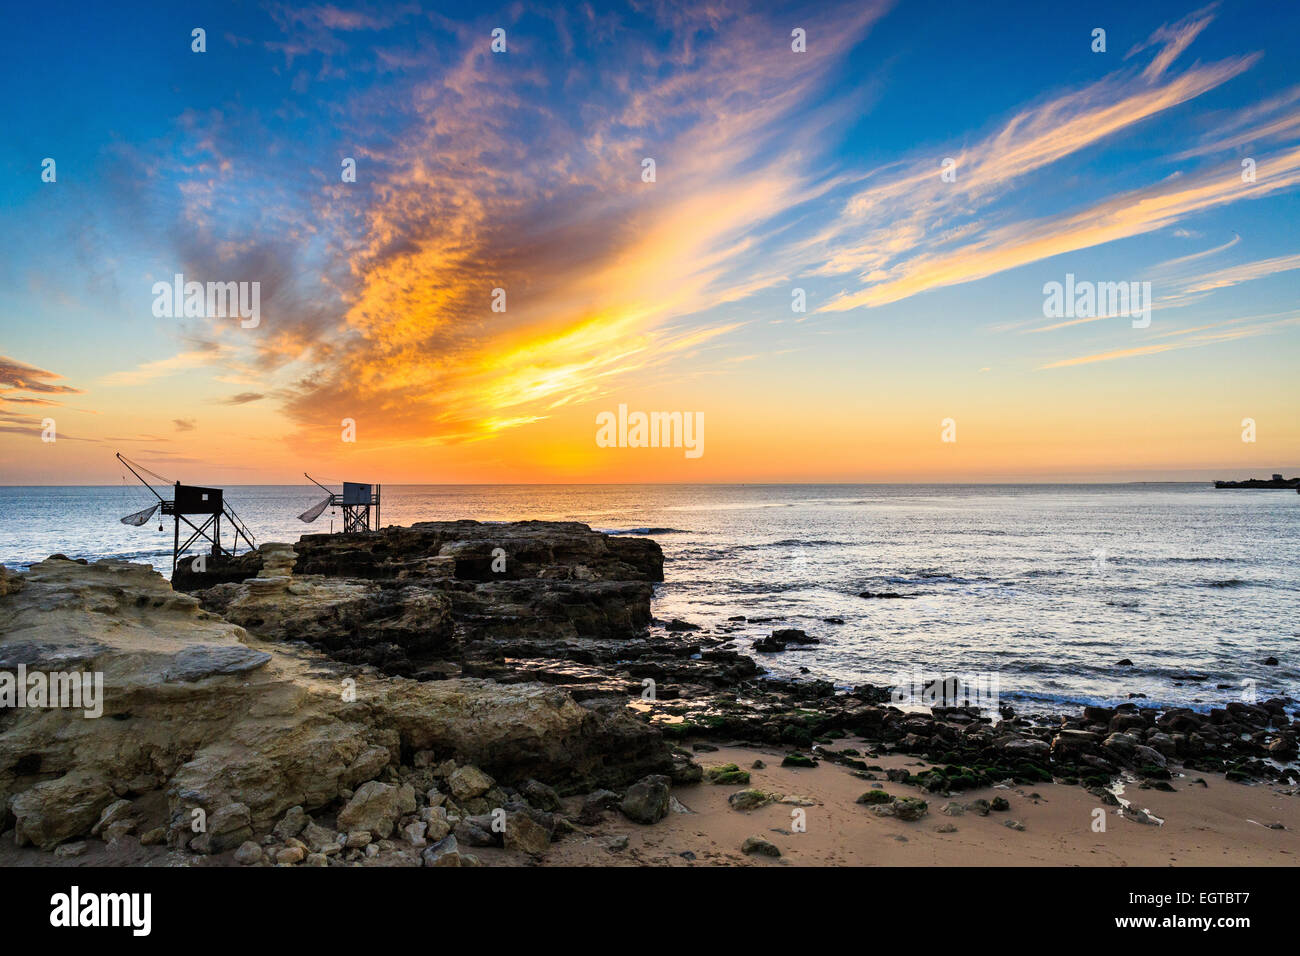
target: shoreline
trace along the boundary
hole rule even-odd
[[[954,705],[915,710],[891,706],[891,687],[772,678],[726,634],[711,635],[682,620],[651,627],[652,586],[663,578],[663,555],[654,540],[595,532],[578,522],[459,523],[431,522],[359,535],[305,535],[296,545],[274,544],[168,584],[144,565],[47,559],[23,575],[0,571],[0,667],[78,661],[108,673],[107,721],[68,722],[59,714],[13,711],[0,716],[0,739],[11,753],[0,769],[0,863],[54,865],[463,865],[536,862],[545,865],[677,865],[681,863],[952,864],[942,854],[972,850],[1003,863],[1163,863],[1158,854],[1192,840],[1191,862],[1287,864],[1300,826],[1294,701],[1233,702],[1207,712],[1146,706],[1144,701],[1022,714],[1004,702],[997,714]],[[1126,851],[1089,841],[1098,808]],[[1161,825],[1122,811],[1111,792],[1116,782]],[[776,629],[771,651],[812,643],[801,631]],[[742,813],[727,802],[739,790],[757,791],[758,808]],[[195,836],[186,823],[200,808],[218,827]],[[772,822],[803,811],[805,833]],[[1012,802],[1009,816],[980,806],[1000,796]],[[309,756],[323,745],[335,751],[331,763]],[[751,836],[761,848],[758,858],[739,848]],[[859,805],[868,789],[888,794]]]

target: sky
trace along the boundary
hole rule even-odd
[[[198,484],[300,483],[302,471],[387,483],[1011,481],[1198,480],[1300,472],[1300,295],[1300,5],[1289,3],[928,4],[875,2],[796,4],[127,3],[23,5],[6,12],[0,158],[0,484],[118,484],[117,451],[168,477]],[[599,415],[677,411],[702,426],[696,455],[681,447],[612,447],[598,440]],[[201,306],[170,315],[154,286],[184,282],[257,284],[257,321]],[[1131,307],[1052,309],[1051,285],[1132,291]]]

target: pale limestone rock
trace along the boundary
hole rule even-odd
[[[481,796],[489,790],[494,784],[493,779],[478,768],[472,765],[457,768],[448,778],[448,783],[452,794],[456,800],[460,801]]]
[[[171,840],[179,847],[192,837],[191,811],[202,808],[209,816],[206,848],[244,843],[244,828],[263,834],[295,807],[303,814],[335,805],[342,793],[389,767],[395,754],[432,751],[521,780],[530,775],[576,787],[608,772],[630,745],[644,748],[649,731],[630,717],[608,717],[579,706],[565,693],[536,684],[499,685],[469,678],[422,682],[340,667],[312,650],[261,640],[200,606],[195,598],[176,592],[150,567],[111,560],[86,564],[54,558],[33,565],[18,584],[8,571],[0,598],[0,666],[22,660],[30,668],[97,670],[104,675],[103,716],[93,719],[58,709],[23,709],[7,718],[4,747],[14,758],[0,773],[0,804],[18,842],[48,847],[88,833],[121,794],[167,793]],[[287,551],[272,548],[278,572],[263,579],[261,600],[274,601],[284,577],[294,584]],[[12,766],[27,755],[39,755],[41,782],[16,777]],[[228,829],[213,830],[211,819],[236,803],[246,808]],[[416,811],[413,791],[407,786],[394,820]],[[345,676],[356,680],[356,701],[347,701],[341,693]],[[443,761],[444,776],[457,766]],[[157,827],[142,842],[153,844]]]

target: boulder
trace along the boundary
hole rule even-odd
[[[483,795],[494,785],[493,779],[475,766],[463,766],[456,769],[450,776],[448,780],[452,795],[456,800],[461,801]]]
[[[337,817],[339,827],[346,832],[365,830],[380,840],[386,838],[393,833],[396,822],[403,814],[416,812],[416,801],[413,788],[408,784],[395,786],[371,780],[359,788]]]
[[[301,806],[295,806],[286,811],[283,817],[275,826],[273,830],[274,836],[283,842],[291,837],[297,837],[311,820]]]
[[[901,820],[912,822],[921,819],[926,813],[928,809],[927,801],[912,797],[899,797],[893,802],[894,815]]]
[[[513,812],[506,815],[505,829],[503,835],[503,844],[506,849],[515,850],[526,853],[534,857],[541,857],[549,850],[551,842],[550,834],[546,828],[534,820],[529,814],[522,812]]]
[[[253,832],[249,807],[241,803],[231,803],[223,806],[207,816],[205,830],[189,841],[190,849],[202,854],[217,854],[233,849],[252,838]]]
[[[482,847],[499,846],[503,843],[501,835],[494,827],[495,819],[490,813],[476,816],[467,817],[458,822],[454,828],[454,837],[461,843],[471,846]]]
[[[423,866],[436,867],[480,866],[480,862],[476,856],[461,853],[455,836],[449,836],[424,850],[421,856]]]
[[[131,802],[127,800],[117,800],[104,809],[100,817],[91,830],[91,835],[100,835],[105,828],[112,824],[125,819],[129,816],[132,808]]]
[[[74,771],[56,779],[36,784],[11,799],[10,806],[15,822],[15,837],[18,845],[33,844],[44,849],[50,849],[67,839],[88,833],[106,808],[115,801],[113,793],[98,774],[82,771]]]
[[[653,824],[664,818],[669,811],[670,781],[666,775],[649,775],[630,787],[620,806],[622,813],[635,822],[643,824]]]
[[[601,789],[585,796],[582,801],[581,807],[577,816],[577,820],[581,825],[590,826],[599,823],[606,811],[618,805],[620,799],[618,795],[612,791]]]
[[[255,842],[251,841],[246,841],[235,851],[234,858],[235,862],[241,865],[253,865],[262,861],[263,857],[263,850],[261,846]]]
[[[559,810],[561,805],[559,796],[555,790],[545,784],[530,778],[524,782],[520,788],[520,793],[529,804],[535,808],[549,812],[555,812]]]

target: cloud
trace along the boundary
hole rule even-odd
[[[111,373],[100,380],[100,384],[115,387],[126,387],[138,385],[159,378],[164,377],[214,364],[222,357],[219,349],[215,347],[203,347],[182,352],[164,359],[150,361],[139,365],[135,369]]]
[[[1271,334],[1300,325],[1300,314],[1290,313],[1283,318],[1272,321],[1245,324],[1248,320],[1239,320],[1166,333],[1166,337],[1178,337],[1175,341],[1154,343],[1059,360],[1039,367],[1039,370],[1063,368],[1155,354],[1233,341]]]
[[[108,377],[106,384],[133,384],[220,359],[261,371],[304,438],[335,441],[340,418],[363,420],[368,434],[393,443],[460,441],[537,421],[558,407],[591,399],[615,379],[680,361],[743,326],[724,315],[705,321],[697,316],[746,298],[785,274],[759,258],[760,246],[779,232],[778,216],[821,193],[808,155],[788,148],[791,127],[812,138],[844,114],[844,103],[821,110],[809,106],[886,5],[843,5],[809,15],[805,25],[818,39],[817,56],[792,54],[787,23],[769,16],[726,8],[657,6],[599,15],[589,10],[557,27],[559,43],[584,41],[592,59],[581,66],[559,58],[494,58],[481,23],[442,23],[453,36],[423,70],[394,77],[383,96],[370,91],[339,107],[344,139],[361,143],[358,184],[325,183],[308,211],[294,211],[277,183],[254,206],[278,227],[255,235],[300,233],[311,245],[270,242],[254,250],[234,243],[248,224],[224,224],[220,213],[236,195],[222,155],[240,140],[237,124],[215,112],[192,114],[189,135],[212,155],[187,192],[185,223],[174,231],[189,273],[274,278],[263,282],[263,325],[253,336],[212,331],[220,356],[187,352]],[[323,51],[346,48],[367,25],[314,7],[278,13],[283,22],[329,33],[293,41]],[[293,283],[306,255],[322,284]],[[656,160],[656,182],[642,182],[642,159]],[[506,311],[492,310],[495,288],[506,290]]]
[[[0,433],[7,433],[31,436],[43,436],[47,423],[51,419],[21,414],[9,409],[0,409]],[[96,439],[80,438],[60,430],[55,433],[56,441],[80,441],[95,442]]]
[[[1131,191],[1097,203],[1080,212],[1060,216],[1029,220],[987,231],[982,238],[943,252],[918,254],[896,267],[874,275],[875,281],[859,292],[842,294],[822,308],[829,312],[896,302],[930,289],[969,282],[1050,257],[1162,229],[1193,213],[1245,199],[1258,198],[1300,184],[1300,148],[1261,158],[1259,167],[1268,171],[1255,183],[1247,184],[1218,170],[1208,170],[1186,182],[1179,176],[1156,186]]]
[[[217,400],[231,406],[272,399],[297,428],[297,443],[336,443],[339,419],[355,417],[370,439],[391,447],[472,441],[526,425],[600,396],[622,381],[733,366],[753,347],[721,355],[749,325],[767,320],[750,299],[797,274],[844,284],[818,312],[833,313],[890,303],[1085,248],[1176,226],[1197,212],[1291,188],[1300,180],[1300,150],[1282,145],[1297,105],[1293,96],[1224,115],[1205,139],[1188,136],[1187,166],[1170,169],[1168,156],[1039,195],[1038,182],[1070,180],[1069,166],[1252,69],[1257,53],[1186,65],[1188,50],[1213,20],[1208,8],[1156,31],[1110,76],[1019,106],[993,128],[865,170],[832,153],[841,127],[858,118],[864,81],[836,85],[853,65],[847,58],[885,10],[884,4],[838,5],[804,16],[817,55],[791,55],[784,19],[713,4],[698,8],[651,4],[616,12],[556,11],[550,33],[511,34],[511,54],[528,46],[586,50],[584,57],[492,56],[483,19],[454,23],[434,14],[341,11],[329,5],[273,8],[287,58],[321,83],[341,57],[376,79],[327,106],[331,136],[358,159],[358,181],[346,184],[313,151],[234,109],[191,110],[183,117],[168,181],[179,181],[180,215],[167,233],[186,275],[261,280],[264,322],[246,335],[233,325],[184,326],[181,352],[107,377],[104,384],[133,385],[209,364],[239,371],[232,386],[255,389]],[[280,164],[320,171],[309,190],[280,176],[250,183],[245,171],[270,144]],[[1212,152],[1261,133],[1257,182],[1245,183]],[[957,182],[940,181],[937,156],[957,159]],[[1225,247],[1166,262],[1171,274]],[[646,157],[656,160],[656,182],[640,179]],[[496,289],[505,290],[506,310],[493,311]],[[428,58],[411,57],[412,44],[429,47]]]
[[[185,432],[194,430],[197,422],[193,419],[178,419],[172,419],[172,423],[175,427],[177,431]]]
[[[0,399],[11,401],[28,401],[34,403],[38,400],[16,398],[8,395],[10,391],[44,394],[82,394],[82,390],[66,385],[54,384],[63,380],[61,375],[0,355]],[[56,404],[44,400],[41,404]]]
[[[1176,224],[1186,216],[1211,207],[1288,188],[1296,182],[1297,154],[1284,151],[1259,158],[1275,179],[1247,184],[1215,167],[1185,177],[1177,173],[1156,184],[1095,200],[1087,209],[998,224],[991,212],[1027,175],[1070,156],[1099,146],[1103,141],[1224,84],[1253,66],[1258,54],[1232,57],[1169,76],[1168,65],[1210,22],[1204,10],[1181,24],[1159,29],[1147,43],[1135,49],[1158,48],[1155,61],[1141,75],[1123,70],[1077,91],[1061,93],[1036,106],[1020,111],[974,146],[949,152],[957,161],[955,183],[941,180],[934,150],[872,173],[866,186],[846,200],[841,217],[795,251],[819,259],[812,271],[820,276],[852,276],[858,283],[831,298],[818,312],[837,312],[892,303],[931,289],[973,281],[1032,262]]]
[[[1182,291],[1186,295],[1220,289],[1283,272],[1300,269],[1300,253],[1239,264],[1205,274],[1189,283]]]
[[[1217,7],[1217,2],[1192,14],[1177,23],[1163,26],[1154,32],[1146,42],[1136,46],[1126,55],[1125,60],[1153,46],[1158,48],[1157,54],[1142,73],[1143,79],[1157,80],[1213,19],[1209,12]]]

